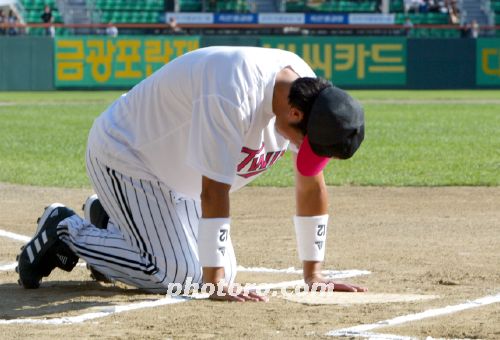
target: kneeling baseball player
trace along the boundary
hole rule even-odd
[[[41,216],[35,236],[23,248],[18,258],[19,283],[26,288],[38,288],[42,279],[57,267],[70,272],[81,257],[86,262],[97,280],[119,281],[152,292],[166,292],[170,283],[210,283],[218,286],[219,294],[213,293],[211,299],[238,301],[266,301],[266,297],[250,292],[235,294],[228,290],[236,275],[236,261],[231,239],[230,193],[241,188],[272,166],[288,149],[292,151],[296,177],[296,214],[294,220],[299,256],[303,263],[304,280],[311,287],[319,283],[326,284],[337,291],[365,291],[363,287],[333,282],[321,275],[321,264],[324,258],[328,219],[327,192],[322,171],[331,158],[348,159],[356,152],[364,137],[364,114],[361,105],[347,93],[315,75],[311,68],[297,55],[283,50],[252,47],[208,47],[188,53],[170,62],[115,101],[95,121],[89,134],[86,158],[87,172],[96,194],[87,200],[83,219],[72,210],[58,203],[50,205]]]

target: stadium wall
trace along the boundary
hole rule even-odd
[[[111,38],[96,36],[51,38],[43,37],[0,37],[0,90],[32,90],[129,88],[173,58],[196,48],[215,45],[260,46],[283,48],[301,55],[320,76],[333,80],[335,84],[348,88],[443,89],[478,88],[500,88],[500,39],[408,39],[400,37],[314,37],[290,36],[137,36]]]
[[[472,39],[455,39],[451,40],[441,39],[431,39],[427,40],[415,39],[409,41],[407,52],[408,54],[408,64],[407,74],[408,84],[411,88],[418,89],[433,89],[446,88],[451,89],[472,88],[476,87],[476,41]]]
[[[54,82],[54,41],[49,37],[0,37],[0,90],[32,90],[39,91],[55,89]]]

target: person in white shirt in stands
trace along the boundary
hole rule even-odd
[[[115,101],[95,121],[89,135],[86,160],[88,174],[97,196],[91,196],[85,204],[85,220],[60,204],[53,204],[47,208],[39,223],[37,234],[24,248],[19,257],[20,283],[26,288],[38,288],[41,279],[57,266],[70,271],[80,257],[85,260],[97,278],[120,281],[152,292],[165,292],[171,283],[199,282],[217,285],[218,292],[211,295],[211,299],[237,301],[265,301],[266,297],[249,292],[239,294],[230,290],[236,274],[236,260],[231,240],[230,194],[244,186],[271,167],[288,150],[292,151],[296,177],[296,215],[294,219],[299,257],[302,261],[305,282],[312,288],[320,283],[338,291],[363,292],[366,288],[332,281],[321,274],[321,264],[324,258],[328,219],[328,198],[322,170],[331,158],[348,159],[354,154],[364,138],[364,114],[361,105],[347,93],[315,75],[311,68],[297,55],[283,50],[252,47],[208,47],[188,53],[170,62]],[[272,255],[272,249],[261,248]]]
[[[107,24],[106,31],[106,35],[114,38],[118,36],[118,28],[111,22]]]
[[[424,5],[424,0],[404,0],[404,6],[405,14],[407,14],[410,12],[414,12],[418,13],[420,9],[421,6]]]

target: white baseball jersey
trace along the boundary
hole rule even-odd
[[[112,280],[120,281],[148,291],[163,292],[173,283],[202,282],[202,271],[197,244],[201,207],[200,196],[202,175],[230,185],[233,191],[241,187],[274,164],[290,143],[275,131],[275,116],[272,111],[272,100],[276,76],[279,71],[288,66],[301,76],[315,76],[312,70],[297,56],[287,51],[248,47],[210,47],[191,52],[169,63],[113,103],[95,122],[90,132],[86,158],[87,172],[93,187],[110,218],[106,229],[101,229],[76,215],[63,221],[58,227],[58,235],[75,253],[93,268]],[[237,270],[236,257],[229,237],[224,257],[225,280],[233,283]]]
[[[289,142],[276,132],[274,125],[275,119],[272,109],[273,92],[277,73],[285,67],[291,67],[300,77],[315,77],[314,71],[299,57],[288,51],[251,47],[208,47],[188,53],[167,64],[113,103],[95,122],[89,136],[89,147],[97,157],[119,172],[138,178],[149,180],[159,180],[181,195],[194,199],[200,199],[202,175],[217,181],[231,185],[231,191],[239,189],[267,169],[279,159],[288,147]]]

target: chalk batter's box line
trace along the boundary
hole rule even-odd
[[[0,320],[0,324],[18,324],[22,323],[43,324],[65,324],[78,323],[107,316],[113,314],[131,310],[154,307],[164,305],[185,302],[194,299],[201,299],[208,298],[208,295],[199,294],[193,298],[181,297],[169,297],[157,300],[125,305],[102,308],[99,312],[88,313],[72,317],[45,319],[26,319]],[[302,274],[302,270],[293,268],[281,269],[276,269],[260,267],[246,267],[238,266],[238,271],[245,272],[275,273],[292,274]],[[274,283],[268,283],[252,286],[261,290],[284,289],[304,285],[304,280],[289,281]],[[344,278],[370,274],[370,271],[356,270],[346,270],[342,271],[326,270],[323,273],[333,278]],[[0,230],[0,236],[23,242],[27,242],[31,239],[29,237],[2,230]],[[0,266],[0,270],[13,270],[18,263],[13,263]]]
[[[420,313],[406,315],[368,325],[361,325],[348,328],[330,331],[325,335],[337,337],[350,337],[354,336],[358,337],[374,339],[407,340],[416,338],[403,336],[387,334],[373,333],[368,331],[378,328],[402,324],[408,322],[454,313],[465,310],[500,302],[500,294],[488,296],[476,300],[453,306],[449,306],[441,308],[428,310]],[[105,308],[99,312],[93,313],[88,313],[73,317],[69,317],[48,319],[24,319],[0,320],[0,324],[19,324],[23,323],[46,324],[65,324],[80,323],[89,320],[104,317],[113,314],[138,309],[147,308],[190,301],[189,299],[178,297],[172,298],[168,297],[154,301],[148,301],[139,303]],[[302,271],[294,268],[280,269],[275,269],[259,267],[247,268],[239,266],[238,270],[244,272],[278,273],[297,274],[303,273]],[[326,270],[322,273],[337,278],[344,278],[368,274],[371,272],[355,270],[339,272]],[[272,289],[293,287],[303,284],[303,280],[257,285],[261,289]],[[17,234],[0,229],[0,237],[4,237],[21,242],[28,242],[32,239],[27,236]],[[17,264],[15,263],[0,266],[0,270],[13,270]],[[197,298],[204,298],[202,295]]]
[[[30,237],[23,235],[18,234],[0,229],[0,237],[3,237],[8,238],[12,240],[18,241],[26,243],[30,241],[31,239]]]
[[[67,317],[44,319],[34,319],[22,318],[6,320],[7,319],[0,319],[0,325],[7,324],[48,324],[57,325],[81,323],[86,321],[104,317],[114,314],[140,309],[156,307],[165,305],[181,303],[193,300],[204,299],[208,298],[208,294],[198,294],[192,297],[177,296],[175,297],[167,297],[152,301],[145,301],[131,304],[114,306],[99,308],[98,312],[86,313],[75,316]],[[304,280],[298,280],[296,281],[289,281],[271,284],[276,288],[285,288],[294,287],[298,283],[304,284]],[[353,276],[357,276],[358,274],[353,272]],[[264,288],[258,287],[263,290]]]
[[[331,331],[325,335],[337,337],[349,337],[376,338],[377,335],[379,339],[383,338],[381,334],[371,333],[369,331],[379,328],[398,325],[419,320],[455,313],[466,310],[480,307],[500,302],[500,293],[497,294],[483,297],[472,301],[468,301],[460,304],[427,310],[419,313],[405,315],[386,320],[381,321],[371,324],[360,325]],[[399,340],[414,339],[411,337],[402,337],[395,335],[386,335],[388,339]]]

